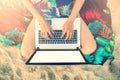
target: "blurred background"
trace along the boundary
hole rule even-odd
[[[22,3],[22,0],[0,0],[0,34],[4,34],[6,32],[11,30],[15,28],[18,28],[19,30],[24,32],[26,29],[27,25],[28,25],[30,20],[28,19],[32,17],[31,16],[29,12],[27,11]]]

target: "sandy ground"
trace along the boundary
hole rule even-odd
[[[93,65],[89,65],[77,66],[79,65],[73,66],[26,66],[25,63],[26,59],[23,57],[22,57],[19,49],[14,47],[3,46],[1,43],[0,46],[0,80],[119,80],[120,78],[120,57],[119,59],[120,51],[120,26],[119,28],[120,22],[119,23],[120,15],[120,5],[119,7],[120,0],[109,0],[108,5],[109,6],[111,10],[112,20],[112,24],[114,31],[114,32],[116,36],[115,40],[116,40],[115,50],[114,51],[115,59],[109,67],[107,64],[107,63],[102,66],[98,65],[99,66]]]
[[[70,65],[66,66],[26,66],[25,63],[26,59],[23,57],[22,57],[19,49],[14,47],[8,46],[4,46],[1,44],[0,43],[1,48],[0,46],[0,57],[1,55],[0,62],[0,80],[115,80],[117,77],[109,71],[109,69],[108,65],[100,66],[102,65],[95,66],[97,65],[82,65],[80,66],[81,65],[68,66]],[[110,76],[108,77],[105,76]]]

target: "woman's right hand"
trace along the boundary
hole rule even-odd
[[[52,36],[53,32],[50,26],[47,21],[42,22],[40,24],[41,32],[41,36],[46,39],[50,39]]]

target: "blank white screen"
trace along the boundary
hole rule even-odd
[[[79,51],[37,51],[33,57],[32,58],[30,62],[31,63],[73,63],[76,62],[74,63],[79,62],[84,63],[85,61],[82,55]]]

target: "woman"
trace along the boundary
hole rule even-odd
[[[28,9],[33,15],[33,17],[34,17],[29,26],[27,30],[24,38],[22,47],[21,48],[22,53],[28,57],[33,53],[35,45],[35,38],[34,33],[35,29],[34,22],[36,18],[41,24],[41,36],[46,39],[49,39],[49,35],[52,36],[52,28],[51,30],[50,26],[45,19],[46,17],[50,17],[52,15],[52,17],[57,17],[55,16],[64,17],[68,16],[68,19],[64,24],[62,28],[62,33],[61,37],[62,37],[66,34],[67,35],[65,39],[67,39],[66,40],[71,38],[73,34],[73,23],[75,19],[79,12],[82,18],[81,21],[81,25],[82,23],[81,32],[81,47],[82,45],[81,51],[85,54],[93,54],[95,52],[97,45],[95,40],[95,36],[93,36],[88,27],[86,24],[88,24],[90,22],[85,16],[87,15],[83,15],[86,13],[87,1],[90,1],[91,0],[86,0],[86,1],[82,0],[51,0],[34,0],[34,4],[29,0],[23,0],[24,3]],[[106,34],[112,33],[110,31],[103,28],[103,32],[105,30],[107,31]],[[54,9],[56,10],[56,14],[51,14],[52,13],[52,9]],[[67,11],[63,9],[67,8],[71,11]],[[85,58],[89,59],[88,56]],[[91,62],[91,60],[87,60],[90,62]],[[32,30],[32,34],[31,32]],[[101,32],[102,34],[102,31]],[[92,61],[93,63],[93,60]]]

